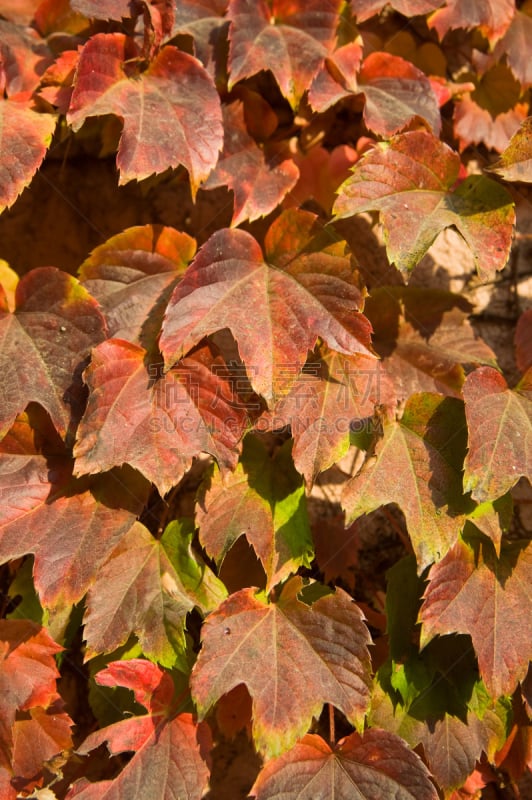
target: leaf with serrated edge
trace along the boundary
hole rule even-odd
[[[308,734],[288,752],[268,762],[261,771],[250,793],[258,800],[326,800],[342,800],[355,797],[361,800],[381,800],[392,797],[407,800],[437,800],[438,795],[425,766],[419,757],[409,749],[405,742],[397,736],[384,730],[369,729],[361,736],[354,732],[332,749],[320,736]]]
[[[134,522],[144,505],[149,485],[130,469],[113,471],[90,481],[90,492],[87,480],[83,483],[70,480],[71,463],[60,459],[47,460],[41,456],[15,455],[1,455],[0,460],[0,505],[4,513],[0,525],[0,562],[4,563],[30,553],[35,553],[34,580],[41,602],[45,607],[57,609],[66,607],[80,600],[94,580],[102,563]]]
[[[295,109],[332,46],[338,22],[341,3],[337,0],[330,0],[325,6],[321,0],[273,0],[271,6],[264,0],[231,0],[227,14],[231,22],[229,59],[230,89],[237,82],[267,68],[271,70],[283,94]]]
[[[318,717],[324,703],[331,703],[341,710],[352,724],[360,726],[369,701],[369,657],[367,648],[370,638],[361,613],[348,595],[341,590],[321,598],[309,606],[297,598],[304,586],[297,576],[286,583],[277,602],[268,604],[254,594],[254,589],[245,589],[235,593],[207,618],[202,630],[202,648],[191,677],[191,691],[202,718],[219,698],[241,683],[246,685],[253,702],[253,737],[259,751],[266,757],[277,755],[290,747],[307,731],[313,716]]]
[[[198,60],[172,46],[162,48],[147,70],[134,79],[127,76],[125,64],[128,58],[125,34],[94,34],[83,48],[78,65],[70,109],[67,118],[76,131],[88,117],[113,114],[121,118],[124,125],[117,155],[117,163],[121,184],[134,179],[139,180],[182,164],[188,170],[193,195],[215,165],[223,142],[220,100],[212,80]]]
[[[195,561],[196,570],[200,573],[200,580],[195,593],[185,586],[178,571],[178,565],[172,561],[171,533],[166,532],[160,541],[154,538],[144,526],[137,522],[132,526],[100,569],[87,597],[87,611],[84,618],[84,631],[87,644],[86,658],[90,658],[99,653],[111,652],[126,642],[132,633],[137,634],[144,655],[168,667],[174,666],[178,657],[183,654],[186,645],[184,634],[186,616],[199,602],[198,594],[203,576],[199,563],[188,546],[188,558]],[[209,605],[214,608],[227,595],[218,581],[218,592]],[[190,543],[191,534],[187,535],[174,527],[174,535],[183,541],[177,547]],[[203,572],[211,573],[204,564]]]
[[[182,478],[193,458],[201,452],[208,452],[215,456],[223,469],[234,468],[238,460],[238,445],[247,424],[247,416],[229,381],[224,378],[225,362],[206,345],[183,359],[162,377],[157,377],[162,365],[146,363],[146,351],[142,348],[123,340],[111,339],[94,349],[91,363],[83,375],[90,389],[88,406],[79,427],[74,453],[76,459],[75,474],[96,473],[126,463],[136,468],[164,494]]]
[[[250,435],[244,441],[242,457],[234,473],[225,479],[217,471],[205,487],[197,505],[196,518],[201,544],[219,566],[231,547],[240,536],[245,535],[261,562],[268,578],[268,590],[297,570],[298,566],[309,566],[313,556],[313,549],[306,509],[305,495],[300,476],[295,472],[291,459],[289,447],[283,447],[271,459],[261,441]]]
[[[532,182],[532,117],[527,117],[521,124],[520,128],[512,137],[507,147],[501,155],[500,159],[489,167],[490,170],[502,176],[505,180],[512,181]]]
[[[458,0],[446,0],[444,7],[435,11],[429,19],[429,26],[435,28],[441,40],[449,30],[460,28],[469,29],[478,28],[492,45],[506,32],[512,20],[516,10],[514,0],[471,0],[466,4]]]
[[[397,503],[403,512],[420,570],[432,562],[441,559],[456,540],[464,523],[468,505],[464,500],[461,489],[461,471],[465,445],[465,423],[461,401],[427,393],[412,396],[408,401],[401,421],[385,424],[383,440],[377,443],[375,455],[370,459],[360,473],[349,481],[345,488],[342,501],[349,523],[387,503]]]
[[[363,355],[349,357],[322,348],[321,354],[311,358],[286,397],[281,398],[271,412],[260,419],[257,425],[262,430],[268,425],[275,429],[289,424],[294,442],[293,457],[296,468],[304,476],[308,486],[312,485],[318,474],[340,460],[349,448],[352,425],[372,416],[376,405],[381,405],[393,411],[395,404],[393,386],[377,360]]]
[[[7,100],[0,100],[0,150],[3,156],[0,166],[0,212],[12,205],[25,187],[29,185],[34,175],[44,159],[56,125],[56,116],[38,113],[20,103]]]
[[[492,543],[487,541],[470,546],[459,540],[442,561],[431,568],[428,585],[420,613],[422,628],[422,646],[435,636],[459,632],[471,635],[478,661],[481,676],[493,698],[512,693],[518,682],[525,677],[532,654],[532,619],[530,613],[529,589],[532,578],[532,546],[525,547],[515,544],[503,548],[500,558],[496,558]]]
[[[234,210],[231,225],[236,226],[246,220],[254,220],[266,215],[275,209],[297,182],[299,175],[299,170],[292,159],[275,160],[267,160],[263,151],[247,132],[243,112],[243,104],[238,101],[224,107],[224,128],[225,132],[224,149],[216,167],[202,187],[207,190],[221,186],[227,187],[234,192]]]
[[[134,226],[112,237],[94,250],[79,268],[79,280],[100,304],[107,320],[110,336],[127,340],[150,348],[159,331],[165,306],[171,290],[195,254],[195,241],[191,237],[172,228],[155,225]]]
[[[388,142],[378,144],[355,165],[352,176],[343,184],[333,210],[339,219],[367,211],[379,211],[389,259],[403,272],[408,272],[417,264],[441,231],[454,225],[470,248],[479,274],[489,275],[505,266],[509,254],[515,218],[511,196],[503,187],[483,176],[475,175],[468,177],[454,188],[459,174],[460,160],[458,154],[432,135],[421,130],[397,135]]]
[[[168,368],[205,336],[227,327],[234,335],[254,389],[270,402],[292,385],[319,335],[333,349],[345,354],[370,353],[370,327],[365,317],[357,312],[362,306],[363,296],[355,283],[355,276],[344,251],[344,245],[325,236],[315,214],[297,210],[286,210],[270,227],[265,240],[265,258],[256,240],[249,233],[239,230],[221,230],[212,235],[199,252],[175,290],[168,306],[159,344]]]
[[[389,6],[405,16],[410,17],[426,14],[442,5],[444,0],[349,0],[350,5],[359,23],[360,23],[381,12],[385,6]]]
[[[532,450],[530,442],[532,435],[532,368],[528,371],[514,390],[510,389],[501,373],[490,367],[483,367],[476,370],[467,377],[463,390],[469,435],[468,451],[465,462],[464,483],[465,491],[471,491],[474,498],[480,502],[496,499],[511,489],[522,475],[532,480]]]
[[[170,676],[151,663],[141,659],[133,659],[129,661],[113,662],[96,676],[96,681],[103,686],[124,686],[134,691],[136,700],[147,708],[149,714],[125,719],[89,735],[77,751],[81,755],[85,755],[104,743],[112,755],[133,752],[132,756],[116,778],[92,783],[83,778],[75,782],[66,796],[66,800],[100,800],[104,797],[127,800],[134,797],[157,798],[161,800],[200,800],[207,790],[209,775],[205,754],[210,747],[210,736],[206,727],[195,723],[190,713],[175,715],[172,709],[174,687]]]
[[[105,323],[96,302],[75,278],[54,268],[43,267],[30,272],[17,284],[16,295],[17,311],[13,314],[0,311],[0,367],[3,375],[0,384],[0,435],[5,434],[18,414],[32,401],[39,403],[46,409],[59,433],[66,437],[71,422],[79,413],[82,400],[80,396],[81,383],[76,375],[93,346],[105,338]]]

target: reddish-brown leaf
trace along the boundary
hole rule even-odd
[[[112,755],[127,753],[133,754],[116,778],[92,783],[83,778],[74,783],[67,795],[67,800],[100,800],[104,798],[119,800],[129,800],[134,797],[145,798],[157,797],[161,800],[200,800],[206,791],[209,779],[206,755],[211,743],[207,726],[195,724],[191,714],[185,713],[176,716],[172,709],[173,683],[169,675],[153,664],[141,659],[133,659],[129,661],[113,662],[96,676],[96,681],[103,686],[123,686],[134,691],[136,700],[148,709],[147,715],[125,719],[89,735],[78,750],[79,755],[85,755],[104,743]]]
[[[184,632],[186,616],[195,606],[200,606],[203,611],[210,610],[225,598],[226,593],[207,567],[192,552],[189,536],[175,525],[166,531],[160,540],[155,539],[144,526],[137,521],[125,535],[100,569],[87,597],[87,611],[84,618],[84,635],[87,643],[86,658],[91,658],[98,653],[111,652],[126,642],[131,633],[137,634],[144,655],[168,667],[176,665],[176,655],[185,650]],[[197,579],[194,586],[187,585],[187,574]]]
[[[484,107],[477,102],[471,94],[467,93],[455,101],[453,115],[454,133],[459,142],[460,152],[473,144],[483,144],[488,148],[501,153],[507,148],[513,136],[525,119],[529,109],[528,104],[523,102],[517,102],[514,106],[493,114],[489,108]]]
[[[395,398],[393,386],[378,361],[365,355],[347,356],[323,348],[321,353],[307,363],[288,394],[280,399],[273,409],[258,421],[257,427],[276,429],[289,425],[294,440],[293,457],[296,468],[304,476],[308,486],[312,485],[318,474],[340,460],[349,448],[351,431],[360,429],[364,424],[364,419],[372,417],[376,405],[381,405],[393,413],[395,409]]]
[[[427,643],[433,636],[458,633],[470,634],[478,660],[481,677],[494,698],[511,693],[527,673],[529,660],[532,656],[532,619],[530,613],[529,589],[532,578],[532,548],[514,544],[502,549],[500,558],[496,557],[492,543],[486,541],[470,546],[459,540],[440,563],[433,566],[429,574],[429,581],[420,615],[422,626],[422,643]]]
[[[353,174],[341,187],[334,209],[337,217],[342,218],[366,211],[379,211],[385,235],[388,257],[400,269],[405,272],[412,269],[426,252],[439,233],[447,227],[455,226],[472,251],[479,273],[488,275],[504,266],[508,257],[515,217],[512,200],[506,189],[483,176],[473,175],[458,183],[460,160],[458,155],[431,134],[421,131],[415,131],[396,136],[389,142],[379,144],[365,155],[354,167]]]
[[[332,0],[326,4],[319,0],[273,0],[271,6],[264,0],[230,0],[228,16],[231,21],[229,58],[230,86],[267,68],[271,70],[283,94],[295,109],[333,46],[341,3],[337,0]]]
[[[80,600],[94,580],[101,565],[133,523],[145,503],[148,485],[131,471],[114,471],[92,481],[90,492],[86,483],[69,482],[70,465],[57,458],[48,462],[41,456],[19,455],[1,455],[0,460],[0,506],[3,512],[0,527],[0,561],[5,562],[29,553],[35,553],[34,580],[42,605],[53,609],[67,606]]]
[[[52,267],[43,267],[30,272],[18,283],[16,291],[16,313],[0,312],[0,361],[3,378],[0,384],[0,434],[6,433],[15,418],[32,401],[39,403],[47,410],[59,433],[64,437],[79,416],[83,401],[82,388],[79,374],[92,346],[105,339],[105,322],[96,302],[75,278]]]
[[[306,509],[304,492],[301,479],[294,469],[289,448],[281,448],[272,459],[259,439],[250,436],[245,439],[242,456],[234,473],[224,479],[218,471],[205,485],[197,506],[196,517],[201,544],[219,566],[239,536],[245,536],[263,565],[268,580],[267,587],[268,591],[295,571],[300,566],[310,566],[313,554],[312,543]]]
[[[94,349],[91,363],[83,375],[90,390],[88,405],[78,430],[74,454],[76,458],[75,474],[97,473],[127,463],[139,470],[164,493],[179,482],[194,457],[201,452],[211,453],[223,469],[234,469],[238,460],[239,443],[247,424],[247,413],[232,384],[223,374],[228,372],[225,362],[208,345],[198,349],[173,366],[165,375],[161,375],[162,363],[150,363],[143,348],[120,339],[110,339]]]
[[[521,122],[520,127],[513,135],[506,149],[502,152],[501,157],[490,169],[503,177],[505,180],[512,181],[532,182],[532,117],[528,117]]]
[[[58,113],[66,115],[70,106],[76,67],[78,63],[80,54],[78,50],[66,50],[60,54],[53,64],[48,68],[42,77],[38,92],[40,97],[44,98],[46,101],[57,108]]]
[[[429,26],[435,28],[441,40],[449,30],[460,28],[469,29],[478,28],[492,45],[504,35],[512,20],[516,10],[514,0],[470,0],[466,3],[461,0],[446,0],[444,7],[435,11],[429,19]]]
[[[493,500],[509,491],[522,475],[532,480],[532,455],[530,441],[532,434],[532,370],[528,371],[514,390],[510,389],[500,371],[490,367],[481,367],[469,375],[464,385],[463,391],[469,435],[468,452],[465,463],[464,486],[477,501]]]
[[[385,6],[389,6],[405,16],[409,18],[414,16],[426,14],[434,10],[443,4],[444,0],[350,0],[350,5],[359,23],[360,23],[381,12]]]
[[[151,348],[159,331],[165,307],[173,287],[195,254],[195,241],[186,234],[169,227],[146,225],[126,229],[95,249],[79,268],[79,279],[101,306],[106,318],[110,336],[127,340]]]
[[[349,522],[388,503],[397,503],[403,511],[420,570],[432,562],[440,559],[455,542],[464,523],[465,504],[461,489],[461,471],[465,448],[465,423],[461,402],[429,393],[410,396],[402,420],[385,424],[383,439],[377,444],[374,456],[369,459],[360,473],[349,481],[345,488],[342,502]]]
[[[56,123],[56,119],[53,115],[36,113],[25,104],[7,100],[0,100],[0,152],[2,156],[0,164],[0,211],[13,204],[24,188],[28,186],[44,158],[52,138]]]
[[[208,616],[202,630],[202,648],[192,674],[191,689],[200,714],[204,716],[221,696],[242,682],[246,685],[253,701],[253,735],[257,747],[266,757],[277,755],[289,748],[306,732],[313,716],[318,717],[324,703],[331,703],[344,713],[351,723],[359,725],[367,708],[369,696],[369,635],[358,608],[347,594],[340,590],[331,595],[323,596],[311,605],[304,602],[304,590],[301,578],[292,578],[284,587],[277,603],[267,603],[248,588],[232,595],[214,612]]]
[[[236,226],[245,220],[253,220],[266,215],[275,209],[296,183],[299,175],[299,170],[292,159],[279,159],[275,157],[268,159],[248,133],[244,119],[242,103],[238,101],[224,107],[224,149],[216,167],[202,188],[207,189],[225,186],[232,190],[234,195],[234,209],[231,225]]]
[[[2,81],[6,97],[16,97],[21,100],[29,100],[33,91],[38,87],[40,77],[53,60],[52,54],[45,41],[32,29],[13,24],[0,19],[0,48]]]
[[[314,147],[305,153],[297,152],[294,157],[294,161],[299,171],[299,176],[298,180],[283,202],[283,208],[300,206],[306,201],[311,198],[318,202],[325,211],[330,214],[336,195],[337,188],[346,180],[350,173],[350,169],[359,157],[355,149],[347,145],[339,145],[330,152],[321,146]]]
[[[258,800],[326,800],[347,800],[355,797],[361,800],[381,800],[385,798],[400,797],[406,800],[435,800],[438,796],[427,769],[419,757],[399,737],[380,729],[369,729],[361,736],[354,732],[333,748],[317,735],[308,734],[288,752],[268,762],[261,771],[250,793]]]
[[[308,212],[287,210],[271,226],[265,240],[265,258],[255,238],[242,230],[220,230],[213,235],[201,249],[174,292],[163,324],[160,346],[167,366],[171,366],[206,335],[228,327],[236,339],[253,388],[270,402],[292,385],[319,335],[331,348],[345,354],[370,353],[370,325],[359,311],[362,304],[362,294],[356,285],[356,277],[344,252],[345,243],[335,241],[324,235],[316,216]],[[254,311],[251,325],[250,307]]]
[[[220,47],[225,48],[228,23],[225,14],[228,4],[228,0],[181,0],[175,6],[174,12],[173,33],[187,34],[192,37],[194,45],[194,52],[198,59],[210,70],[213,60],[216,62],[217,51]]]
[[[529,9],[527,14],[521,10],[517,9],[510,25],[502,39],[498,42],[494,50],[494,57],[501,59],[504,55],[513,73],[524,89],[532,84],[532,51],[531,47],[532,37],[532,16]]]
[[[41,0],[0,0],[0,14],[7,19],[12,21],[19,25],[29,25],[33,18],[35,11]]]
[[[22,777],[36,781],[43,778],[45,763],[64,752],[70,750],[72,746],[72,738],[71,729],[73,724],[68,714],[60,710],[60,704],[45,709],[41,707],[30,708],[29,718],[16,720],[13,726],[13,773],[18,779]],[[47,772],[55,772],[49,763],[46,767]]]
[[[133,179],[139,180],[182,164],[188,170],[193,194],[215,165],[223,142],[222,117],[219,96],[210,76],[196,59],[172,46],[163,47],[144,73],[130,74],[127,62],[131,56],[125,34],[96,34],[86,44],[80,56],[68,119],[76,131],[88,117],[113,114],[121,118],[124,124],[117,155],[121,184]]]
[[[54,656],[63,649],[53,641],[45,629],[35,623],[25,620],[0,620],[0,767],[12,772],[12,751],[13,745],[12,728],[17,710],[25,711],[38,706],[46,708],[58,699],[56,681],[59,676]]]

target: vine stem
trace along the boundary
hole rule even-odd
[[[336,738],[335,733],[335,728],[334,709],[333,705],[330,703],[327,704],[328,709],[329,721],[329,741],[332,747],[335,743]]]

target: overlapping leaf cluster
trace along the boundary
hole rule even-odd
[[[210,787],[212,737],[247,728],[263,765],[249,794],[261,800],[279,797],[466,797],[492,779],[501,763],[515,779],[527,766],[530,636],[530,543],[510,534],[515,484],[532,474],[532,311],[522,314],[515,330],[515,359],[521,378],[510,387],[490,347],[473,333],[470,302],[448,291],[409,285],[409,276],[441,232],[452,227],[468,245],[479,277],[492,281],[508,261],[515,223],[511,181],[532,182],[532,144],[529,112],[531,3],[475,2],[404,0],[389,3],[330,0],[105,0],[0,0],[1,152],[0,203],[10,207],[54,148],[92,136],[96,117],[103,151],[113,154],[120,184],[174,171],[176,181],[188,181],[191,199],[222,186],[231,194],[232,220],[209,236],[152,223],[125,229],[90,252],[74,276],[48,265],[19,276],[0,262],[0,550],[6,593],[0,630],[0,795],[77,798],[203,797]],[[379,507],[399,507],[410,552],[388,572],[384,627],[367,621],[337,553],[356,561],[356,526]],[[309,521],[309,497],[318,478],[351,450],[359,455],[343,489],[340,514],[349,531],[319,531]],[[368,213],[380,222],[389,270],[385,279],[365,267],[355,222]],[[57,681],[76,660],[85,684],[91,724],[64,703]],[[128,754],[114,773],[85,767],[102,743],[111,755]],[[487,169],[471,169],[459,152],[480,143]],[[240,564],[232,555],[246,541],[255,557]],[[319,719],[329,706],[329,742]],[[334,733],[333,714],[347,732],[342,740]]]

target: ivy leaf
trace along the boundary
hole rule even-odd
[[[174,9],[173,35],[178,34],[184,34],[192,36],[195,56],[209,69],[216,72],[216,50],[218,45],[223,42],[222,47],[226,47],[228,23],[225,14],[227,10],[228,0],[181,0]],[[214,61],[214,70],[211,65]]]
[[[248,133],[244,118],[242,102],[238,101],[223,107],[225,139],[223,152],[217,165],[202,188],[206,190],[222,186],[228,187],[234,194],[234,210],[231,225],[236,226],[246,220],[254,220],[266,215],[275,209],[296,183],[299,176],[299,171],[292,159],[266,159],[265,155]]]
[[[350,5],[358,23],[362,23],[371,17],[381,12],[385,6],[389,6],[405,16],[409,18],[414,16],[427,14],[442,5],[443,0],[350,0]]]
[[[13,726],[13,773],[16,777],[19,786],[21,778],[25,778],[32,784],[44,778],[44,772],[59,774],[50,762],[72,748],[72,730],[73,723],[69,715],[60,709],[60,702],[47,708],[37,707],[29,709],[28,718],[16,720]]]
[[[76,131],[88,117],[113,114],[122,118],[124,126],[117,154],[117,165],[120,171],[120,184],[134,179],[139,180],[181,164],[188,170],[193,195],[215,165],[223,142],[221,110],[218,94],[210,76],[196,59],[172,46],[162,48],[147,70],[137,75],[130,73],[127,63],[132,54],[128,52],[128,40],[124,34],[97,34],[89,39],[80,56],[68,119]]]
[[[190,547],[192,534],[181,531],[177,523],[167,529],[160,540],[155,539],[143,525],[137,522],[128,531],[100,569],[87,597],[87,611],[84,618],[84,631],[87,644],[86,658],[91,658],[99,653],[110,652],[124,644],[132,633],[136,634],[145,655],[167,667],[173,667],[179,657],[183,657],[186,643],[184,633],[186,615],[197,605],[204,611],[211,610],[227,596],[223,586],[205,565],[200,563]],[[198,578],[197,585],[189,588],[184,582],[179,569],[183,566]],[[176,559],[176,551],[181,554],[180,560]]]
[[[341,590],[320,598],[310,606],[305,603],[303,581],[296,577],[286,583],[277,603],[267,603],[248,588],[232,595],[215,611],[208,616],[202,630],[202,648],[191,677],[191,691],[201,717],[205,716],[218,699],[239,684],[245,683],[253,702],[253,737],[259,751],[266,757],[274,756],[291,747],[308,729],[312,717],[318,717],[324,703],[331,703],[341,710],[352,724],[360,725],[369,700],[370,665],[367,645],[370,639],[360,611],[347,594]],[[345,663],[351,666],[346,672]]]
[[[261,562],[268,578],[268,591],[296,570],[300,566],[310,566],[313,554],[312,543],[306,509],[305,495],[300,477],[294,470],[289,448],[284,446],[270,459],[266,449],[256,437],[248,436],[244,441],[242,456],[234,473],[224,479],[217,470],[204,487],[197,506],[196,517],[201,544],[219,567],[234,542],[241,536],[245,536]]]
[[[138,470],[164,494],[182,478],[193,458],[201,452],[211,453],[224,469],[234,469],[238,460],[238,445],[247,424],[247,414],[244,404],[239,402],[231,382],[223,376],[228,371],[224,360],[209,346],[205,346],[188,355],[161,377],[161,363],[148,361],[144,348],[122,340],[112,338],[93,350],[91,363],[83,375],[90,389],[87,408],[79,427],[74,452],[76,459],[76,474],[96,473],[127,463]]]
[[[491,165],[490,170],[500,175],[506,180],[513,181],[532,182],[532,117],[527,117],[521,124],[519,128],[512,137],[507,147],[502,153],[500,158],[496,163]]]
[[[457,400],[427,393],[410,396],[406,405],[402,420],[385,424],[383,439],[377,444],[375,455],[366,463],[361,472],[347,483],[342,500],[349,523],[387,503],[397,503],[403,512],[420,570],[443,556],[455,542],[464,523],[467,501],[463,498],[461,488],[461,471],[465,448],[466,427],[461,403]]]
[[[298,106],[302,96],[308,88],[334,43],[341,2],[333,0],[325,5],[319,0],[273,0],[270,7],[266,0],[231,0],[227,14],[231,21],[229,58],[230,88],[244,78],[249,77],[267,68],[271,70],[283,94],[294,109]]]
[[[370,354],[370,327],[364,316],[358,312],[362,304],[362,294],[356,285],[354,274],[341,242],[332,242],[322,231],[315,215],[305,211],[287,210],[272,224],[265,238],[265,257],[256,241],[249,233],[239,230],[221,230],[212,235],[201,249],[172,295],[163,325],[160,346],[168,368],[206,335],[228,327],[234,335],[254,389],[270,402],[292,385],[320,335],[331,348],[345,354],[361,353]],[[254,308],[253,325],[250,325],[249,308]]]
[[[13,744],[12,729],[17,711],[26,711],[35,707],[47,708],[59,698],[57,691],[56,682],[59,675],[54,656],[64,648],[56,644],[44,628],[37,624],[26,620],[0,620],[0,767],[11,772]]]
[[[165,305],[175,284],[195,254],[195,242],[191,237],[172,228],[155,225],[144,225],[126,229],[95,249],[79,268],[79,280],[99,303],[106,318],[110,336],[127,340],[151,348],[159,331]]]
[[[0,561],[4,563],[30,553],[35,553],[34,581],[42,604],[47,608],[60,609],[79,601],[94,580],[102,564],[143,508],[147,493],[147,484],[130,470],[116,470],[87,483],[72,481],[70,477],[71,463],[58,458],[47,460],[41,456],[2,454],[0,458],[0,503],[4,513],[0,525]]]
[[[0,212],[12,205],[25,187],[29,185],[34,175],[44,159],[56,126],[56,117],[50,114],[37,113],[23,103],[10,100],[0,100],[0,151],[2,158],[0,165]]]
[[[130,18],[134,9],[135,4],[135,0],[107,0],[103,6],[100,0],[70,0],[70,4],[73,10],[78,12],[90,18],[116,20],[114,21]]]
[[[176,714],[172,707],[174,689],[171,677],[153,664],[141,659],[113,662],[95,676],[97,683],[104,686],[123,686],[133,690],[137,701],[147,709],[148,714],[125,719],[89,735],[76,752],[84,756],[104,743],[111,754],[134,753],[116,778],[92,783],[83,778],[75,782],[66,796],[67,800],[99,800],[104,796],[120,798],[145,797],[153,796],[155,790],[160,800],[174,800],[178,797],[184,800],[199,800],[207,791],[209,772],[206,762],[206,753],[210,746],[210,736],[206,726],[196,724],[189,713]]]
[[[532,84],[531,40],[532,34],[532,17],[529,6],[527,11],[516,9],[511,23],[503,37],[496,44],[493,54],[495,58],[500,59],[505,58],[514,75],[522,85],[524,89]]]
[[[429,19],[429,26],[435,28],[441,40],[449,30],[460,28],[467,29],[478,28],[492,45],[503,36],[510,24],[516,11],[514,0],[472,0],[466,5],[458,0],[446,0],[445,6],[435,11]]]
[[[48,412],[59,433],[64,437],[79,416],[83,400],[79,372],[92,346],[105,339],[105,323],[96,302],[74,277],[51,267],[43,267],[32,271],[22,278],[16,289],[16,312],[12,314],[0,311],[0,348],[2,355],[0,361],[3,379],[0,385],[0,435],[5,434],[18,414],[32,401],[40,403]]]
[[[388,287],[374,290],[366,305],[365,311],[374,328],[373,344],[382,361],[385,372],[392,378],[395,389],[400,400],[405,400],[412,394],[422,391],[430,391],[460,398],[466,372],[482,364],[496,365],[496,356],[483,340],[475,334],[467,318],[470,307],[463,297],[444,291],[410,287]]]
[[[506,189],[483,176],[472,175],[455,186],[459,176],[460,162],[459,156],[438,139],[423,131],[415,131],[399,135],[385,143],[379,143],[355,165],[352,176],[343,184],[333,210],[339,219],[367,211],[379,211],[384,232],[388,257],[405,274],[417,264],[441,231],[450,226],[455,226],[472,251],[478,272],[482,275],[489,275],[503,267],[507,261],[515,217],[511,198]]]
[[[340,460],[350,447],[350,436],[354,427],[361,426],[365,418],[372,417],[376,405],[380,405],[394,412],[395,400],[393,387],[377,360],[364,355],[347,356],[322,348],[319,356],[307,363],[288,394],[281,398],[269,414],[263,415],[256,425],[262,429],[267,425],[273,429],[290,425],[294,442],[293,457],[296,468],[304,476],[308,486],[312,485],[318,474]]]
[[[431,782],[428,771],[421,760],[398,736],[379,729],[368,729],[361,735],[354,733],[346,737],[332,749],[320,736],[308,734],[288,752],[270,761],[264,766],[251,790],[251,794],[259,800],[313,800],[317,797],[326,800],[337,798],[357,797],[361,800],[380,800],[385,797],[402,797],[414,800],[435,800],[438,796],[435,788]]]
[[[457,542],[442,561],[431,568],[423,605],[420,612],[422,627],[422,646],[434,636],[458,632],[470,634],[476,652],[481,676],[492,697],[496,698],[504,694],[511,694],[520,680],[524,679],[532,653],[532,634],[528,590],[532,576],[532,548],[516,543],[503,547],[500,558],[496,558],[493,543],[476,541],[470,546],[461,540]]]
[[[481,367],[467,377],[463,390],[469,434],[469,446],[465,464],[464,483],[465,491],[471,491],[474,498],[480,502],[496,499],[511,489],[522,475],[532,479],[532,458],[529,441],[532,431],[532,370],[528,371],[514,390],[510,389],[499,371],[490,367]]]

